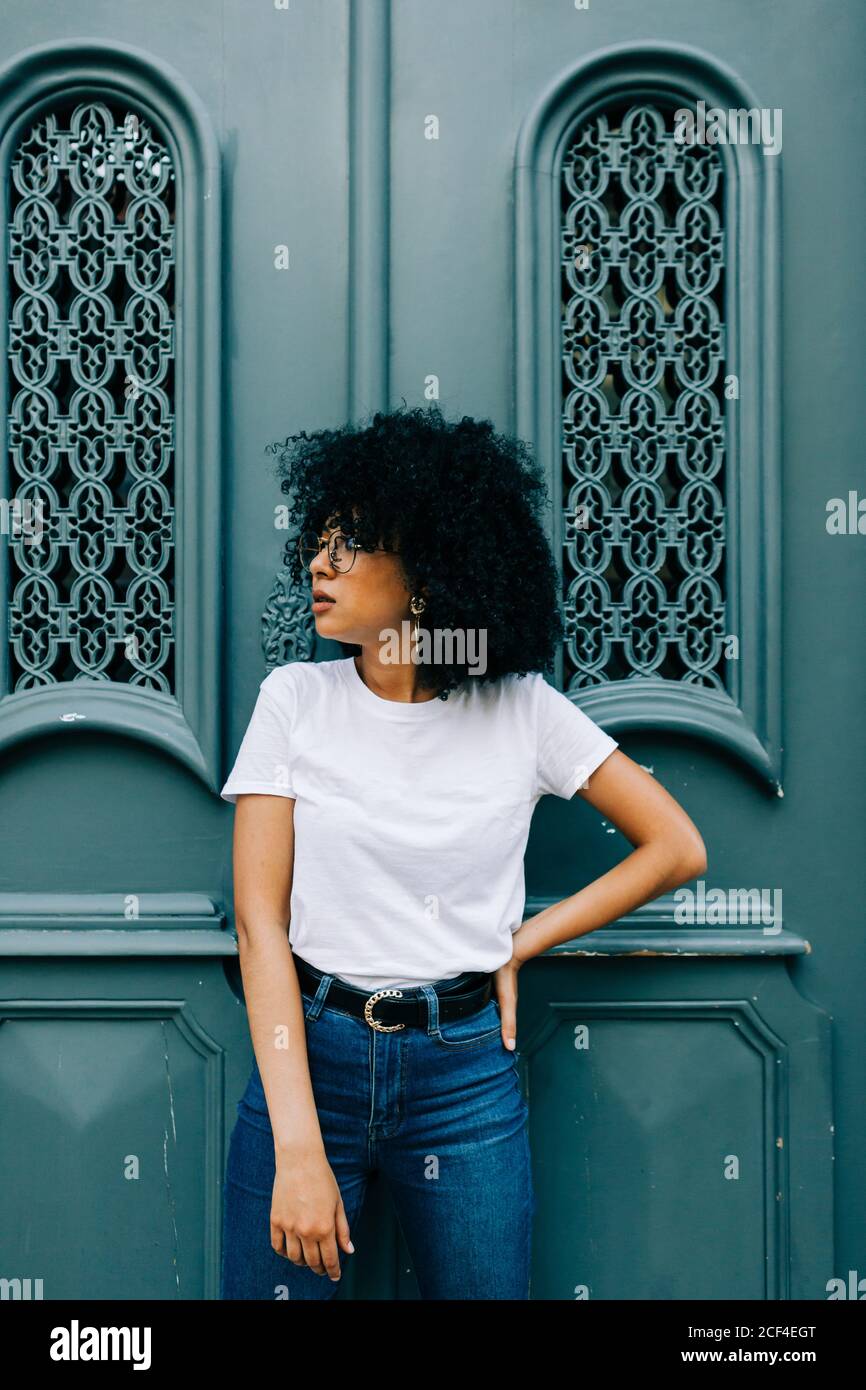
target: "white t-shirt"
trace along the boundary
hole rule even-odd
[[[525,904],[524,855],[533,809],[544,792],[569,799],[619,744],[537,672],[478,686],[471,678],[448,698],[409,703],[386,700],[369,689],[351,658],[320,662],[295,661],[274,669],[261,683],[258,699],[231,773],[220,794],[232,803],[241,792],[294,797],[294,861],[289,938],[293,951],[316,968],[365,989],[415,986],[473,971],[493,972],[512,958],[511,934],[521,926]]]

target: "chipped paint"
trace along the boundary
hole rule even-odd
[[[583,948],[571,950],[561,948],[556,951],[556,956],[600,957],[607,959],[616,959],[632,957],[685,958],[736,958],[766,955],[778,956],[783,953],[766,948],[746,951],[741,949],[725,950],[710,948],[699,950],[690,950],[670,948],[662,949],[643,948],[632,950],[594,950]],[[812,949],[805,943],[808,952]]]
[[[164,1166],[167,1195],[173,1235],[173,1249],[172,1262],[174,1266],[177,1291],[180,1295],[180,1286],[178,1262],[178,1237],[175,1206],[171,1188],[171,1182],[168,1167],[168,1155],[167,1151],[168,1139],[168,1131],[164,1128]]]
[[[179,1245],[176,1221],[176,1210],[171,1185],[168,1162],[168,1130],[164,1128],[164,1138],[163,1153],[166,1190],[173,1235],[173,1251],[172,1262],[174,1266],[177,1291],[180,1295],[179,1264],[178,1266]],[[163,1038],[164,1056],[173,1142],[176,1146],[177,1138],[173,1092],[170,1070],[170,1062],[165,1021],[161,1020],[161,1026]]]
[[[164,1020],[162,1026],[164,1049],[164,1058],[168,1091],[170,1115],[174,1142],[177,1143],[177,1139],[173,1098],[167,1040]]]

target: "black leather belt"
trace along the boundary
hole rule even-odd
[[[363,1019],[377,1031],[390,1031],[407,1026],[428,1028],[428,1005],[425,995],[417,986],[410,989],[385,989],[369,994],[334,977],[327,992],[324,1004]],[[439,1017],[442,1022],[451,1021],[471,1015],[486,1005],[492,993],[492,975],[486,972],[467,972],[434,989],[439,1001]],[[315,996],[325,972],[316,969],[298,956],[293,954],[301,989],[308,995]]]

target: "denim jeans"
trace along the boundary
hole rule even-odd
[[[327,993],[334,976],[323,973],[315,996],[302,992],[310,1074],[326,1156],[338,1184],[353,1238],[370,1172],[378,1170],[389,1188],[423,1299],[528,1299],[534,1203],[528,1135],[528,1107],[522,1093],[515,1054],[502,1043],[499,1007],[495,998],[469,1018],[439,1023],[436,991],[429,984],[416,987],[428,1000],[427,1025],[386,1033],[372,1029],[365,1020],[327,1005]],[[275,1169],[273,1136],[259,1069],[254,1063],[231,1137],[225,1180],[221,1299],[330,1299],[340,1284],[278,1255],[270,1244],[270,1212]],[[341,1266],[358,1256],[338,1250]]]

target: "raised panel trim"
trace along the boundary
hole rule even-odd
[[[719,978],[708,981],[707,998],[689,998],[545,1000],[521,1042],[520,1068],[524,1093],[531,1109],[532,1061],[556,1032],[562,1019],[631,1022],[649,1018],[684,1025],[694,1020],[727,1023],[762,1060],[762,1088],[764,1175],[764,1199],[765,1299],[792,1300],[827,1296],[818,1291],[835,1272],[833,1252],[833,1155],[832,1092],[830,1068],[831,1024],[829,1016],[797,994],[785,972],[777,969],[771,977],[753,980],[754,994],[749,998],[732,998],[717,994]],[[750,983],[752,976],[738,977],[737,984]]]
[[[93,1019],[114,1021],[151,1019],[174,1025],[184,1042],[204,1059],[204,1142],[205,1162],[202,1176],[204,1197],[203,1245],[204,1299],[218,1299],[222,1232],[222,1198],[225,1156],[224,1130],[225,1055],[223,1050],[196,1020],[187,1001],[122,999],[100,1002],[88,999],[0,1000],[0,1022],[29,1019],[71,1020]]]

